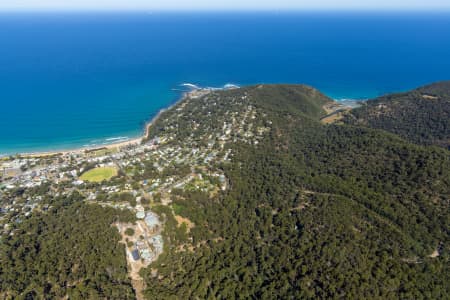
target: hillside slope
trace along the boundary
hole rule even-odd
[[[173,203],[179,214],[195,223],[196,227],[190,232],[191,242],[171,240],[171,247],[151,268],[159,276],[153,277],[149,269],[146,274],[148,288],[145,293],[149,299],[182,298],[259,298],[263,299],[288,298],[398,298],[445,298],[449,296],[448,283],[449,277],[448,256],[449,238],[450,156],[447,150],[417,146],[391,134],[361,126],[337,125],[323,125],[318,121],[325,113],[320,107],[330,100],[315,90],[304,86],[274,86],[270,85],[215,92],[190,103],[208,113],[192,113],[189,120],[183,120],[179,127],[179,137],[192,119],[200,124],[214,120],[221,120],[233,103],[254,106],[257,112],[254,126],[269,126],[270,130],[258,144],[237,139],[229,146],[233,154],[232,162],[220,164],[231,186],[226,192],[213,196],[199,192],[179,191]],[[164,124],[156,124],[155,130],[164,128]],[[430,257],[438,249],[439,256]]]
[[[259,85],[223,91],[201,90],[192,92],[158,118],[148,129],[148,137],[142,145],[126,146],[109,154],[101,149],[97,157],[91,153],[45,157],[33,163],[45,165],[56,177],[39,186],[27,187],[28,179],[6,179],[13,187],[0,189],[1,204],[9,210],[1,215],[0,258],[0,299],[141,299],[142,294],[148,299],[324,299],[334,298],[357,299],[450,299],[450,262],[450,152],[443,148],[416,144],[401,136],[357,122],[324,123],[325,108],[338,106],[319,91],[305,85]],[[148,243],[154,236],[140,235],[136,241],[125,237],[126,244],[118,244],[122,237],[113,224],[122,224],[131,231],[141,211],[156,213],[161,221],[155,228],[159,243]],[[113,164],[120,170],[110,181],[79,183],[77,174],[101,164]],[[407,108],[401,118],[391,118],[388,129],[405,127],[405,120],[413,120],[415,104],[406,98]],[[145,262],[131,253],[156,253],[155,247],[161,249],[130,279],[129,263]],[[437,103],[446,96],[445,82],[426,89],[426,96]],[[393,95],[394,102],[403,107],[403,102]],[[63,173],[71,175],[65,180],[59,180]],[[424,115],[421,126],[428,126]]]
[[[347,115],[346,122],[350,124],[355,124],[368,127],[382,129],[396,134],[415,143],[423,145],[438,145],[446,148],[450,148],[450,81],[446,81],[425,86],[409,92],[402,93],[383,96],[373,100],[368,101],[362,107],[352,110],[351,114]]]

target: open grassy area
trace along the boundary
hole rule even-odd
[[[99,148],[101,149],[96,149],[87,151],[85,152],[88,156],[95,157],[109,155],[113,154],[118,152],[118,148]]]
[[[104,180],[108,180],[117,175],[118,171],[117,168],[113,167],[100,167],[102,168],[98,168],[92,169],[86,172],[81,175],[80,179],[84,181],[95,182],[100,182]]]

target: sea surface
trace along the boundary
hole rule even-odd
[[[338,99],[364,99],[390,92],[403,91],[434,81],[450,79],[450,14],[433,12],[419,13],[333,13],[329,12],[269,13],[57,13],[0,13],[0,154],[67,149],[124,140],[141,135],[145,123],[161,109],[179,99],[183,83],[191,83],[204,87],[220,87],[228,83],[243,85],[259,83],[305,83],[318,88],[331,97]]]

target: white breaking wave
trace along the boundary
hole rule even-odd
[[[191,89],[197,90],[198,89],[202,89],[199,86],[191,83],[184,83],[179,86],[187,87]]]
[[[221,87],[202,87],[198,85],[190,83],[184,83],[179,86],[181,86],[189,88],[193,90],[199,90],[203,89],[210,90],[218,90],[235,89],[239,88],[241,87],[235,84],[229,83],[228,83],[224,85]]]
[[[226,84],[222,87],[225,89],[234,89],[239,88],[241,87],[235,84],[229,83]]]
[[[333,99],[343,105],[351,108],[355,108],[361,106],[362,103],[368,99],[359,99],[345,98],[342,98],[338,99]]]
[[[91,148],[100,146],[107,145],[112,143],[126,141],[130,139],[129,137],[125,136],[120,136],[118,137],[114,137],[102,139],[99,139],[93,140],[88,143],[83,145],[83,147],[87,148]]]
[[[127,137],[114,137],[105,139],[107,141],[111,141],[126,140],[130,138]]]
[[[347,101],[352,101],[357,102],[366,101],[369,99],[363,98],[338,98],[336,99],[333,100],[340,102]]]
[[[81,147],[88,148],[95,147],[99,145],[98,143],[92,143],[90,144],[85,144]]]
[[[212,90],[222,90],[235,89],[240,88],[239,86],[234,84],[228,83],[226,84],[221,87],[208,87],[205,89]]]

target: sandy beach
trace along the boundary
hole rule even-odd
[[[34,158],[41,157],[60,155],[77,154],[82,154],[87,151],[91,151],[97,149],[118,149],[129,146],[141,144],[143,140],[148,139],[149,131],[150,126],[165,112],[171,109],[189,97],[196,97],[197,94],[202,93],[209,92],[205,89],[199,89],[183,93],[182,97],[174,103],[168,107],[160,110],[150,121],[146,123],[143,135],[139,137],[123,141],[117,142],[113,142],[109,144],[92,146],[93,147],[82,147],[73,149],[49,151],[22,153],[18,154],[22,157]]]
[[[54,151],[36,152],[28,153],[24,153],[18,154],[22,157],[36,157],[34,158],[41,157],[59,155],[75,154],[79,154],[97,149],[114,149],[132,145],[137,145],[141,143],[143,138],[141,136],[140,138],[136,138],[120,142],[103,145],[92,147],[85,147],[68,150]]]

